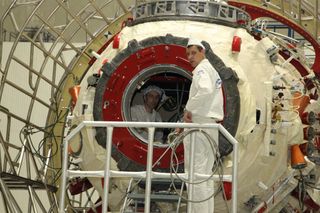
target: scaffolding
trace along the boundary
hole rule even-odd
[[[7,212],[23,213],[25,208],[22,208],[23,203],[28,203],[28,212],[55,212],[57,209],[57,200],[55,194],[58,188],[54,185],[50,184],[46,176],[49,164],[49,161],[52,150],[49,149],[45,160],[41,159],[34,153],[32,148],[33,144],[30,138],[31,133],[28,128],[25,128],[20,132],[21,146],[17,146],[16,143],[11,143],[8,132],[5,139],[0,131],[0,189],[6,213]],[[16,196],[14,196],[14,191],[20,192],[23,191],[27,196],[25,202],[18,201]],[[11,121],[11,117],[7,116],[7,131],[10,131]],[[46,201],[44,195],[48,196]],[[4,156],[1,156],[2,152]]]
[[[122,177],[137,178],[141,178],[146,180],[144,200],[144,212],[149,213],[152,194],[151,187],[152,180],[153,178],[170,180],[171,178],[178,179],[183,179],[191,181],[195,177],[202,179],[210,178],[214,181],[232,181],[232,208],[231,212],[237,212],[237,172],[238,168],[237,164],[238,160],[238,143],[230,133],[220,124],[205,124],[183,123],[170,123],[150,122],[146,123],[138,122],[114,122],[92,121],[83,121],[65,138],[63,146],[63,161],[61,187],[61,191],[59,206],[59,213],[65,213],[65,204],[67,183],[69,178],[76,177],[97,177],[104,178],[104,190],[102,202],[102,212],[107,212],[107,207],[109,196],[108,192],[110,179],[111,177],[118,178]],[[155,128],[177,128],[216,129],[226,137],[228,141],[233,144],[232,160],[233,162],[232,175],[223,175],[222,177],[219,175],[213,175],[193,174],[193,165],[190,165],[190,170],[189,175],[186,173],[179,173],[174,176],[169,173],[156,172],[152,171],[153,157],[153,142]],[[121,171],[117,171],[111,170],[111,158],[113,128],[120,128],[123,127],[148,128],[148,146],[146,171],[137,172]],[[69,165],[68,148],[69,142],[79,131],[86,127],[105,127],[107,132],[106,151],[106,156],[105,171],[91,171],[69,170]],[[192,183],[188,187],[188,199],[192,199]],[[194,153],[190,152],[190,162],[193,162],[194,157]],[[188,202],[188,211],[190,211],[193,204],[192,202]],[[191,143],[194,145],[195,137],[192,137]]]

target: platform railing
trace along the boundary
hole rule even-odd
[[[155,128],[186,128],[209,129],[216,129],[224,135],[233,145],[232,159],[233,163],[232,171],[232,175],[223,175],[221,179],[221,175],[209,175],[195,174],[193,175],[203,179],[211,177],[212,181],[232,181],[232,206],[231,213],[237,213],[237,188],[238,164],[237,166],[238,158],[238,141],[220,124],[173,123],[157,122],[118,122],[96,121],[83,121],[72,131],[65,137],[63,147],[62,177],[61,182],[59,209],[59,213],[65,213],[65,205],[67,181],[68,178],[77,177],[99,177],[104,178],[104,190],[102,206],[103,206],[102,212],[107,212],[107,208],[109,196],[108,192],[109,186],[109,179],[112,177],[144,178],[146,178],[145,197],[145,204],[144,213],[150,213],[150,205],[151,183],[152,178],[182,178],[186,179],[189,178],[188,173],[179,173],[177,177],[169,173],[152,172],[153,146]],[[148,128],[148,147],[146,171],[135,172],[111,170],[112,133],[114,128],[122,128],[120,127],[135,128]],[[107,131],[106,152],[106,162],[104,171],[78,171],[68,170],[68,148],[69,142],[80,130],[86,127],[106,127]],[[190,162],[193,161],[194,156],[194,152],[190,152]],[[192,202],[188,202],[188,208],[190,212]],[[191,137],[191,142],[193,145],[196,137]]]

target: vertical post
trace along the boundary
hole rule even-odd
[[[31,207],[34,213],[38,213],[37,208],[35,206],[35,200],[34,195],[33,195],[31,186],[28,186],[28,190],[30,198],[29,201],[29,209],[31,213]]]
[[[194,155],[195,143],[195,139],[196,133],[191,133],[190,137],[191,139],[190,143],[191,143],[190,149],[188,155],[190,157],[189,160],[188,183],[188,200],[193,200],[193,192],[194,188],[192,183],[194,182]],[[191,213],[192,213],[192,208],[193,204],[192,202],[188,202],[187,209],[189,210],[186,212]]]
[[[107,213],[108,207],[109,186],[110,180],[110,171],[111,157],[112,143],[112,139],[113,127],[107,127],[107,132],[106,151],[106,162],[104,174],[104,193],[102,207],[103,207],[102,210],[103,213]]]
[[[238,176],[238,144],[237,142],[233,144],[233,160],[232,177],[232,213],[236,213],[237,211],[237,188],[238,182],[237,184]]]
[[[25,136],[25,139],[23,141],[23,145],[21,149],[20,154],[18,161],[19,166],[18,166],[17,170],[17,174],[19,175],[21,170],[22,162],[24,158],[25,154],[27,140]]]
[[[298,0],[298,7],[297,5],[298,9],[297,7],[298,12],[297,10],[298,15],[297,13],[298,17],[296,18],[298,18],[298,22],[301,26],[301,17],[302,19],[301,14],[301,0]]]
[[[319,1],[317,0],[315,1],[314,10],[314,22],[315,28],[314,35],[315,39],[319,42],[320,34],[318,37],[318,30],[319,24],[317,20],[319,8]]]
[[[266,126],[266,128],[264,138],[264,148],[265,156],[269,156],[270,152],[270,143],[272,124],[272,111],[273,105],[272,107],[273,89],[273,85],[272,81],[265,81],[264,83],[265,91],[266,109],[266,119],[263,121],[262,121]],[[287,61],[290,59],[291,60],[290,58],[284,63],[288,63],[291,61]]]
[[[67,180],[67,172],[68,166],[67,168],[68,160],[68,145],[69,141],[65,139],[64,138],[63,150],[63,154],[62,171],[62,181],[61,185],[59,209],[59,213],[64,213],[65,203],[65,195]]]
[[[47,158],[45,162],[45,164],[43,168],[43,178],[42,176],[43,182],[46,182],[44,178],[45,176],[46,178],[48,167],[50,162],[50,158],[52,150],[51,146],[48,151]]]
[[[150,127],[149,129],[148,127],[148,147],[147,160],[146,177],[146,181],[145,198],[145,202],[144,213],[149,213],[150,211],[150,203],[151,185],[151,181],[152,175],[151,177],[152,172],[153,154],[153,145],[155,128],[154,127]]]

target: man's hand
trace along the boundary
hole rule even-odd
[[[148,128],[136,128],[139,133],[145,132],[148,133]]]
[[[182,128],[177,128],[179,127],[175,128],[175,133],[179,134],[183,132],[184,129]]]
[[[192,113],[188,111],[186,111],[184,112],[183,121],[186,123],[192,123]],[[176,127],[175,132],[179,134],[183,132],[185,130],[182,128],[177,128]]]
[[[186,110],[184,113],[184,115],[183,119],[185,123],[192,123],[192,113],[191,112]]]

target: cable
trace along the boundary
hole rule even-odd
[[[211,137],[208,133],[201,129],[190,129],[185,131],[176,137],[172,143],[176,144],[173,148],[171,156],[170,174],[172,185],[172,186],[177,194],[183,199],[188,202],[198,203],[206,201],[210,199],[218,193],[220,192],[220,190],[216,190],[218,191],[212,193],[208,198],[201,200],[191,200],[179,194],[174,182],[173,173],[174,173],[177,178],[182,182],[186,182],[188,184],[200,184],[209,181],[216,172],[218,171],[219,176],[220,180],[220,187],[222,186],[221,182],[222,182],[223,177],[222,173],[217,169],[221,168],[222,170],[222,161],[220,157],[219,150],[217,144]],[[176,169],[174,165],[175,164],[174,159],[177,161],[177,157],[175,153],[175,149],[182,143],[184,138],[188,135],[195,132],[199,132],[203,134],[206,138],[210,145],[211,149],[213,153],[216,153],[215,158],[216,159],[210,177],[201,181],[190,182],[179,177],[177,172],[178,170],[179,164],[176,164]]]
[[[182,141],[183,143],[183,139],[188,135],[195,132],[200,132],[204,135],[205,135],[208,140],[210,144],[211,150],[214,152],[212,153],[220,153],[216,150],[218,150],[218,147],[213,147],[215,143],[212,143],[213,139],[204,131],[200,129],[190,129],[185,131],[176,138],[175,140],[179,140],[177,141],[181,142],[176,144],[179,145]],[[208,178],[199,182],[189,182],[187,183],[194,184],[199,184],[205,182],[211,178],[213,174]],[[217,155],[219,156],[216,156],[216,159],[218,159],[220,158],[220,154]],[[177,174],[177,170],[174,170],[176,174]],[[171,162],[173,162],[172,158],[171,157]],[[181,179],[177,176],[181,181],[183,179]],[[182,181],[186,182],[188,181],[184,180]],[[175,153],[174,151],[171,153]],[[173,167],[172,167],[173,169],[175,168]]]
[[[307,182],[306,181],[305,185],[313,189],[320,190],[320,187],[316,187],[311,185]]]
[[[152,168],[157,164],[170,149],[172,150],[171,154],[170,169],[170,173],[171,183],[169,188],[173,188],[176,194],[183,199],[188,202],[198,203],[206,201],[217,195],[222,190],[224,198],[226,195],[224,189],[222,185],[223,179],[223,171],[222,160],[220,156],[219,149],[217,144],[211,137],[208,133],[201,129],[189,129],[178,135],[169,145],[165,151],[152,166]],[[179,166],[179,161],[175,151],[178,146],[182,143],[184,138],[188,135],[195,132],[199,132],[205,136],[210,145],[212,152],[215,153],[215,160],[210,177],[203,180],[199,181],[190,182],[186,180],[184,180],[178,176]],[[215,173],[218,173],[220,181],[217,189],[208,197],[202,200],[191,200],[185,197],[180,194],[180,190],[177,189],[176,185],[175,178],[173,178],[173,172],[179,180],[186,183],[191,184],[198,184],[206,182],[210,180]],[[132,190],[128,190],[122,198],[123,199],[130,193],[133,191],[136,186],[140,183],[143,178],[138,179],[131,187]],[[227,204],[226,205],[229,213],[229,211]]]
[[[171,143],[169,145],[163,153],[158,159],[152,166],[153,169],[157,164],[165,155],[171,148],[172,144],[173,145],[175,144]],[[132,190],[126,192],[124,196],[120,199],[122,200],[130,193],[134,190],[134,188],[145,178],[141,178],[137,180],[136,181],[132,186],[131,185]]]
[[[51,165],[49,160],[49,164],[46,163],[47,159],[50,159],[57,155],[59,149],[58,145],[57,136],[55,136],[54,130],[56,125],[60,123],[64,119],[68,112],[68,110],[65,112],[63,114],[61,109],[60,113],[56,113],[57,115],[56,120],[51,124],[44,127],[43,129],[47,129],[50,128],[50,131],[46,132],[45,131],[37,130],[35,132],[35,128],[27,125],[23,127],[22,128],[19,133],[19,138],[22,145],[28,151],[32,154],[38,157],[37,159],[41,161],[43,165],[44,166],[45,166],[52,171],[58,171],[53,173],[52,179],[52,183],[56,183],[56,182],[59,178],[61,175],[61,168],[52,166]],[[49,148],[56,147],[56,149],[52,151],[51,155],[50,156],[46,156],[41,154],[41,149],[43,149],[47,139],[49,139],[52,138],[51,145],[50,143]],[[31,135],[35,134],[38,133],[43,133],[47,135],[40,140],[37,149],[34,145]],[[26,146],[26,143],[24,143],[24,140],[27,140],[27,144],[30,146]]]

